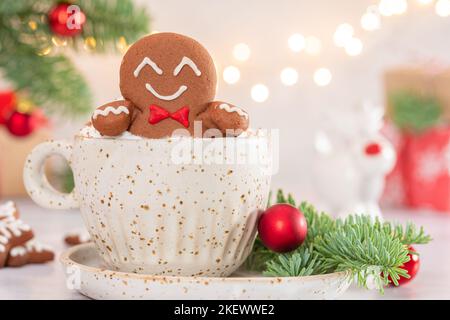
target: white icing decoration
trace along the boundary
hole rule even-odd
[[[39,253],[45,251],[52,251],[52,248],[49,246],[43,244],[34,240],[29,240],[25,245],[26,248],[28,252],[34,251]]]
[[[163,73],[163,71],[158,67],[156,63],[151,60],[150,58],[146,57],[142,60],[142,61],[136,68],[133,73],[136,78],[138,77],[141,70],[147,65],[149,65],[158,75],[162,75]]]
[[[28,225],[24,223],[20,220],[17,220],[13,217],[9,217],[0,221],[0,234],[9,239],[11,239],[13,236],[17,237],[21,236],[24,231],[30,231],[31,229]]]
[[[10,254],[12,257],[23,256],[27,253],[27,249],[25,247],[21,246],[16,246],[10,250]]]
[[[116,107],[108,106],[106,108],[102,110],[98,109],[95,110],[93,115],[93,119],[97,119],[97,118],[99,115],[104,116],[106,116],[112,113],[116,115],[118,115],[122,113],[129,114],[129,110],[127,107],[123,106]]]
[[[184,56],[181,61],[176,67],[174,70],[173,75],[176,76],[177,76],[185,65],[187,65],[193,70],[196,75],[197,76],[201,76],[201,72],[198,68],[196,64],[189,58]]]
[[[227,104],[220,104],[218,107],[219,109],[224,110],[229,113],[235,112],[242,117],[243,117],[246,119],[248,119],[248,115],[246,112],[239,108],[234,106],[232,107]]]
[[[0,235],[0,252],[5,252],[6,250],[6,246],[9,242],[8,238],[4,236]]]
[[[0,206],[0,217],[6,217],[13,216],[16,211],[15,205],[13,201],[9,201]]]
[[[146,89],[156,97],[159,99],[167,101],[175,100],[176,99],[188,89],[187,86],[184,85],[180,86],[178,90],[174,94],[166,96],[162,95],[161,95],[157,92],[155,90],[151,85],[147,83],[146,85]]]

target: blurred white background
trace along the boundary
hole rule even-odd
[[[386,17],[381,16],[381,27],[374,31],[366,31],[361,27],[360,20],[367,8],[379,1],[361,0],[280,0],[193,0],[189,1],[171,0],[136,1],[146,7],[152,18],[152,30],[177,32],[196,38],[212,53],[218,68],[220,81],[217,98],[238,105],[250,112],[252,127],[280,128],[280,171],[274,178],[273,188],[282,187],[287,191],[294,191],[301,199],[310,199],[309,178],[314,133],[320,125],[325,113],[348,110],[368,100],[376,104],[384,104],[382,74],[386,68],[413,62],[434,61],[443,64],[450,64],[450,18],[437,16],[434,3],[423,5],[426,0],[407,0],[407,11],[403,14]],[[92,55],[72,54],[74,62],[84,74],[90,84],[95,96],[95,102],[99,105],[119,96],[118,79],[121,55]],[[333,34],[340,23],[349,23],[355,28],[354,36],[362,40],[363,46],[361,54],[354,56],[347,55],[344,49],[337,47],[333,42]],[[294,33],[316,37],[321,40],[321,52],[316,55],[309,55],[304,51],[296,53],[288,48],[288,38]],[[323,66],[332,72],[332,81],[328,86],[320,87],[315,84],[313,78],[314,71]],[[269,89],[269,98],[261,103],[254,102],[250,96],[251,87],[258,83],[264,83]],[[294,86],[284,86],[280,80],[280,71],[286,67],[291,67],[298,71],[299,80]],[[225,83],[222,78],[223,69],[230,65],[238,67],[241,73],[240,81],[232,85]],[[249,60],[242,62],[233,58],[233,47],[239,43],[246,43],[252,51]],[[57,126],[57,138],[72,136],[82,122],[75,124],[64,124],[65,120]]]

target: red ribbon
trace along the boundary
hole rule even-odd
[[[185,127],[189,127],[189,107],[185,106],[179,109],[175,113],[171,113],[165,109],[156,105],[150,105],[150,116],[148,121],[151,125],[156,124],[165,119],[170,118],[180,123]]]

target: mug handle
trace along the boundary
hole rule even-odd
[[[79,207],[79,203],[75,197],[74,190],[70,193],[62,193],[53,188],[48,181],[44,169],[45,160],[52,155],[60,155],[68,161],[69,165],[71,164],[72,146],[69,142],[63,141],[49,141],[40,144],[33,149],[26,159],[23,175],[24,183],[26,190],[35,203],[43,207],[51,209],[73,209]]]

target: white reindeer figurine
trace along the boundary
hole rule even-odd
[[[317,132],[315,140],[315,155],[312,180],[317,194],[322,202],[333,215],[343,217],[352,214],[365,214],[382,219],[381,211],[378,203],[383,192],[385,177],[392,169],[395,163],[395,151],[391,144],[380,132],[383,122],[383,109],[366,103],[354,110],[328,113],[323,123],[324,127]]]

